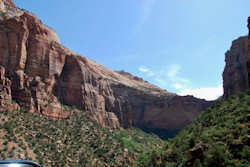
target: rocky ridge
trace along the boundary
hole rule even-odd
[[[134,126],[161,129],[181,129],[187,125],[212,103],[189,96],[178,96],[168,92],[148,83],[137,77],[129,77],[110,70],[93,61],[72,52],[60,44],[59,39],[54,30],[46,26],[33,14],[27,11],[16,8],[12,0],[2,0],[0,4],[1,8],[0,31],[0,64],[2,71],[5,71],[4,76],[11,83],[9,95],[13,99],[22,107],[26,108],[31,112],[36,112],[54,119],[67,118],[72,112],[62,110],[62,104],[73,106],[83,110],[93,112],[93,118],[97,120],[101,126],[110,126],[116,128],[121,126],[126,127]]]

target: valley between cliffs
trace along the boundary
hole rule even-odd
[[[54,30],[45,25],[33,14],[25,10],[17,8],[12,0],[3,0],[0,5],[0,48],[1,86],[3,89],[1,103],[7,107],[11,100],[16,101],[18,105],[12,109],[20,107],[25,108],[31,113],[38,113],[47,117],[54,119],[68,118],[73,112],[62,110],[62,104],[76,107],[81,110],[88,111],[93,114],[92,116],[102,127],[109,126],[114,128],[123,127],[127,128],[133,126],[147,129],[170,130],[179,130],[191,123],[196,118],[212,103],[207,101],[189,96],[179,96],[164,90],[126,72],[115,72],[106,68],[94,61],[90,60],[71,51],[60,44],[59,38]]]
[[[233,41],[231,47],[226,53],[225,61],[226,65],[223,74],[224,96],[214,101],[207,101],[189,96],[179,96],[162,89],[124,71],[112,71],[94,61],[73,52],[60,44],[60,40],[55,30],[45,25],[31,12],[18,8],[12,0],[0,0],[0,153],[1,160],[10,159],[28,159],[38,162],[44,166],[157,166],[187,166],[191,167],[204,166],[250,166],[249,157],[250,139],[249,134],[250,106],[250,79],[250,16],[248,20],[249,35],[241,37]],[[157,133],[163,139],[175,136],[178,131],[183,130],[174,138],[164,141],[155,135],[146,133],[141,130]]]

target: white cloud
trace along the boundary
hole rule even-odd
[[[174,85],[173,83],[173,87],[176,89],[182,89],[183,87],[184,86],[179,83],[175,83]]]
[[[186,87],[186,86],[189,82],[189,80],[179,76],[180,70],[181,70],[181,66],[177,64],[172,64],[174,65],[171,65],[167,72],[167,76],[173,84],[172,85],[173,88],[177,89],[181,89],[185,87]]]
[[[170,86],[171,87],[175,89],[178,93],[176,94],[183,96],[188,95],[192,95],[195,97],[208,100],[214,100],[218,98],[219,96],[223,95],[223,88],[222,84],[219,85],[215,87],[192,88],[190,88],[191,82],[187,79],[180,76],[181,66],[177,64],[174,64],[169,67],[171,68],[163,68],[158,71],[154,71],[144,66],[140,66],[138,69],[140,72],[151,78],[151,81],[160,87],[168,90]]]
[[[144,66],[141,66],[137,69],[141,72],[144,73],[149,76],[151,77],[155,75],[154,72],[153,72],[148,68]]]
[[[148,72],[149,70],[149,69],[143,66],[141,66],[137,69],[141,72]]]
[[[186,79],[178,76],[179,73],[181,69],[181,66],[177,64],[173,64],[168,68],[162,68],[158,71],[154,71],[144,66],[140,66],[138,69],[139,72],[146,74],[147,77],[151,77],[152,80],[160,87],[167,89],[167,86],[172,84],[172,88],[173,87],[176,89],[180,89],[185,87],[189,81]]]
[[[215,87],[202,88],[194,89],[186,88],[182,89],[179,93],[176,94],[184,96],[185,95],[193,95],[195,97],[208,100],[214,100],[216,99],[223,94],[223,88],[222,84]]]
[[[174,79],[181,69],[181,66],[177,64],[172,64],[174,65],[171,65],[169,69],[167,74],[169,78],[170,76],[170,79]]]

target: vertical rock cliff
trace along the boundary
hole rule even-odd
[[[249,88],[250,80],[249,82],[250,66],[250,43],[249,41],[250,35],[242,37],[241,37],[233,41],[230,50],[226,52],[226,56],[225,59],[226,65],[223,74],[224,97],[227,98],[232,95],[246,90]],[[250,16],[248,19],[248,27],[250,30]]]
[[[224,97],[229,97],[229,96],[238,92],[241,92],[245,90],[249,87],[248,80],[247,56],[248,50],[248,38],[246,35],[245,37],[241,37],[233,41],[230,50],[226,52],[226,56],[225,59],[226,65],[223,74]]]
[[[248,79],[250,79],[250,17],[248,17],[248,25],[247,26],[249,31],[248,36],[248,49],[247,52],[248,50],[247,55],[247,63],[248,75]],[[248,87],[250,85],[250,81],[248,81]]]
[[[49,117],[56,118],[67,118],[72,113],[69,111],[63,111],[61,104],[71,105],[83,110],[93,113],[93,118],[97,120],[101,126],[111,126],[115,128],[120,126],[127,127],[133,126],[150,128],[155,129],[182,129],[201,113],[212,102],[209,102],[189,96],[181,97],[163,90],[127,73],[125,75],[118,72],[114,72],[93,61],[72,52],[60,44],[59,39],[54,30],[46,26],[35,16],[27,11],[16,8],[14,4],[11,0],[1,1],[0,38],[0,63],[1,69],[5,70],[4,77],[9,79],[12,83],[10,87],[11,96],[21,107],[25,107],[31,112],[36,112]]]

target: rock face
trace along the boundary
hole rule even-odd
[[[13,0],[2,0],[3,3],[5,3],[5,5],[16,7],[15,2],[14,4]]]
[[[247,26],[249,30],[248,37],[248,46],[247,61],[247,66],[248,74],[248,78],[250,78],[250,17],[248,17],[248,25]],[[250,85],[249,81],[248,84],[249,85]]]
[[[7,78],[5,76],[5,69],[2,67],[0,67],[0,104],[1,108],[0,106],[0,111],[6,110],[10,111],[15,110],[19,110],[19,106],[15,103],[12,101],[11,90],[11,81]]]
[[[248,36],[241,37],[233,41],[230,50],[226,52],[226,56],[225,60],[226,64],[223,74],[224,97],[227,98],[232,95],[246,90],[249,88],[250,80],[249,82],[250,66],[250,45],[249,38],[250,40],[250,35]],[[248,27],[250,31],[250,16],[248,19]]]
[[[237,39],[232,42],[232,45],[230,50],[226,52],[226,56],[225,59],[226,65],[223,74],[224,97],[228,98],[231,95],[245,90],[249,87],[248,78],[247,60],[248,46],[248,38],[246,35],[245,37],[241,37]]]
[[[114,72],[89,59],[80,56],[70,51],[59,43],[59,39],[54,30],[45,26],[37,17],[27,11],[21,10],[12,5],[8,5],[10,10],[1,10],[3,17],[0,21],[0,63],[1,69],[5,70],[5,77],[11,81],[11,98],[15,99],[21,107],[25,107],[31,112],[36,112],[49,117],[56,118],[66,118],[72,113],[62,110],[61,104],[75,106],[80,109],[92,112],[94,117],[102,126],[121,127],[119,126],[128,127],[132,126],[164,129],[180,129],[187,125],[203,111],[211,102],[194,98],[190,96],[182,97],[168,92],[146,82],[139,78],[125,72],[122,73]],[[3,9],[6,9],[6,3],[12,4],[11,0],[5,0],[3,4]]]

